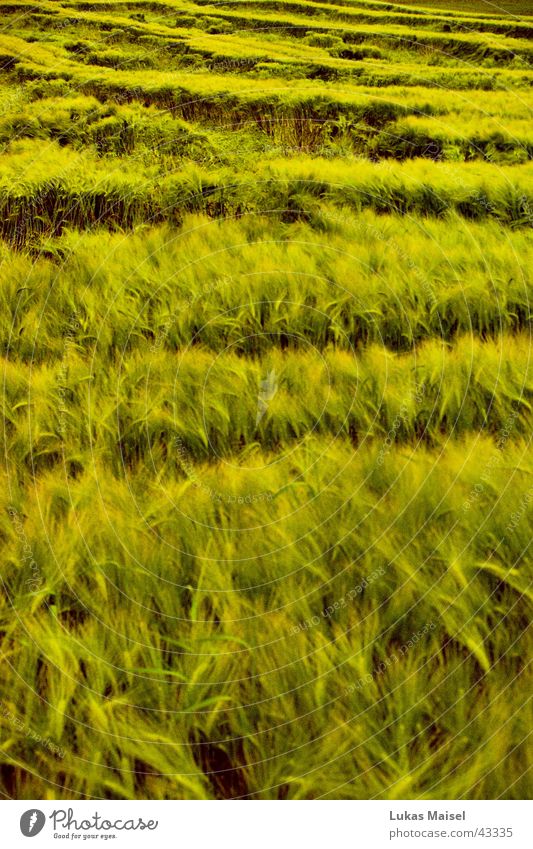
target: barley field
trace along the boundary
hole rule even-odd
[[[531,637],[533,498],[532,228],[533,220],[533,6],[529,2],[332,0],[11,0],[0,3],[0,322],[3,405],[0,620],[0,797],[7,799],[530,799]]]

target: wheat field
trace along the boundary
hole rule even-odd
[[[532,278],[533,256],[533,7],[528,2],[327,0],[9,0],[0,3],[0,323],[3,404],[0,631],[0,797],[7,799],[530,799],[531,653],[533,450]]]

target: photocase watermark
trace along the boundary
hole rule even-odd
[[[331,605],[328,606],[322,610],[321,616],[315,615],[309,619],[301,622],[291,628],[288,636],[292,636],[302,631],[306,631],[320,623],[321,619],[328,619],[337,611],[345,607],[357,597],[369,585],[385,574],[385,568],[381,567],[372,572]]]
[[[278,389],[278,385],[276,373],[273,368],[260,383],[260,388],[257,401],[256,426],[257,427],[266,413],[270,402],[276,396]]]
[[[391,236],[379,229],[376,225],[363,221],[357,220],[357,227],[361,232],[363,236],[375,239],[382,243],[386,244],[407,267],[417,280],[430,308],[435,309],[438,303],[437,297],[432,285],[420,267],[403,247],[399,243],[395,237]],[[340,212],[338,213],[323,211],[322,215],[336,223],[346,221],[351,222],[352,219]],[[353,295],[354,303],[361,304],[361,302]]]
[[[102,840],[116,839],[118,835],[114,832],[133,831],[155,831],[158,827],[160,821],[151,819],[146,821],[141,817],[123,818],[111,820],[97,812],[87,817],[76,819],[73,808],[66,809],[55,809],[48,817],[54,833],[54,838],[65,838],[73,840],[83,840],[100,838]],[[47,817],[41,810],[33,808],[24,812],[20,819],[20,830],[25,837],[33,837],[40,833],[46,824]]]
[[[408,397],[404,399],[393,421],[392,426],[388,432],[379,453],[376,462],[381,467],[387,454],[389,453],[396,438],[397,433],[402,424],[408,421],[409,417],[410,408],[413,402],[417,407],[421,403],[425,393],[425,385],[416,383]]]
[[[401,261],[405,263],[410,271],[414,274],[424,293],[430,306],[435,307],[437,303],[437,298],[434,291],[425,274],[408,253],[402,247],[395,238],[388,235],[375,226],[365,222],[358,225],[366,234],[371,236],[381,242],[386,242],[389,247],[394,251]]]
[[[64,437],[66,430],[66,420],[65,416],[68,411],[66,405],[67,401],[69,364],[70,349],[75,343],[76,336],[81,328],[77,315],[74,311],[69,318],[64,339],[63,353],[59,372],[57,378],[57,393],[59,397],[59,405],[58,410],[59,418],[59,422],[58,426],[60,435]]]
[[[87,832],[103,832],[148,830],[152,831],[157,829],[159,821],[150,819],[146,821],[141,817],[136,817],[125,819],[109,820],[97,812],[89,818],[75,819],[74,810],[70,807],[68,810],[60,809],[54,810],[48,819],[52,820],[54,833],[60,828],[67,831],[66,836],[79,839],[81,835],[74,833],[78,831]],[[99,837],[105,838],[111,836],[103,834]]]
[[[178,303],[178,309],[186,309],[191,307],[202,298],[211,293],[227,285],[231,282],[231,278],[226,276],[216,280],[214,283],[207,283],[195,290],[194,295],[187,295]],[[175,320],[174,317],[170,317],[163,322],[159,329],[156,338],[150,346],[150,350],[153,354],[160,350],[168,337]]]
[[[177,436],[174,439],[174,446],[176,447],[180,463],[187,477],[193,485],[209,495],[215,503],[240,504],[240,505],[256,503],[264,501],[271,502],[273,493],[270,491],[264,491],[257,493],[246,493],[243,495],[227,495],[219,492],[201,481],[191,461],[186,448],[181,437]]]
[[[33,556],[33,549],[29,542],[18,512],[13,506],[8,506],[8,512],[23,548],[23,552],[22,559],[24,564],[32,574],[25,579],[25,583],[29,588],[30,591],[35,592],[42,586],[44,579],[38,565]]]
[[[513,410],[506,420],[503,427],[499,432],[496,442],[496,451],[492,453],[484,468],[479,480],[472,488],[467,499],[463,503],[462,508],[463,512],[468,511],[477,501],[485,489],[485,484],[490,481],[495,469],[501,462],[502,457],[501,453],[510,437],[512,431],[519,416],[518,411]]]
[[[24,86],[18,85],[8,89],[3,89],[0,99],[0,117],[3,117],[11,112],[16,108],[20,109],[21,103],[26,97],[26,94]]]
[[[528,197],[524,195],[520,198],[521,206],[522,204],[523,214],[525,219],[529,224],[533,224],[533,209],[531,205],[530,201]]]
[[[523,517],[527,511],[530,504],[533,500],[533,485],[522,498],[519,505],[518,509],[511,514],[510,521],[506,526],[506,530],[509,532],[513,532],[519,524]]]
[[[18,717],[0,700],[0,712],[3,717],[7,719],[10,724],[19,731],[21,735],[25,736],[28,740],[32,740],[53,754],[62,759],[65,755],[64,750],[55,743],[48,737],[44,738],[33,730]]]
[[[258,148],[258,151],[264,153],[273,153],[277,157],[303,156],[307,149],[305,145],[292,145],[281,142],[278,143],[274,142],[261,144]],[[339,148],[328,147],[325,142],[323,146],[319,147],[318,154],[321,158],[328,159],[340,159],[353,160],[353,153],[349,150],[345,151]]]
[[[385,673],[387,669],[396,664],[427,634],[434,630],[436,626],[434,622],[424,624],[423,628],[411,635],[407,641],[401,645],[399,649],[387,657],[373,668],[373,670],[350,685],[344,690],[344,694],[350,694],[365,687],[381,675]]]
[[[37,809],[32,809],[23,813],[20,819],[20,829],[23,835],[27,837],[33,837],[41,832],[46,822],[46,818],[43,812]]]

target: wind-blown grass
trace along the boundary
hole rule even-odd
[[[204,212],[214,217],[239,216],[245,213],[273,212],[287,222],[304,220],[323,230],[319,203],[325,202],[357,212],[369,208],[379,213],[444,216],[454,211],[469,219],[495,218],[503,223],[518,227],[530,227],[533,198],[530,188],[533,168],[530,164],[498,169],[497,176],[487,163],[471,163],[453,168],[453,180],[448,166],[417,160],[395,167],[385,163],[375,166],[365,161],[351,163],[335,160],[299,157],[290,161],[271,159],[253,173],[236,175],[229,169],[201,170],[194,165],[174,173],[166,173],[153,164],[141,170],[133,160],[111,170],[106,162],[88,154],[64,152],[58,147],[34,140],[22,142],[3,158],[0,169],[0,234],[19,247],[42,236],[59,236],[65,227],[85,228],[99,226],[125,230],[145,221],[179,223],[186,212]]]
[[[366,344],[380,344],[392,350],[411,350],[423,340],[434,337],[449,343],[459,334],[498,338],[503,332],[530,331],[533,294],[531,286],[532,237],[525,228],[506,232],[504,239],[496,222],[442,221],[438,219],[386,217],[367,211],[358,216],[323,206],[320,211],[326,228],[318,232],[307,223],[285,224],[276,217],[245,216],[235,221],[217,222],[202,216],[186,217],[180,231],[164,228],[146,228],[136,235],[99,233],[69,233],[47,243],[48,258],[32,258],[5,249],[2,259],[3,281],[0,332],[1,350],[16,360],[39,362],[60,360],[64,351],[64,329],[75,312],[85,329],[75,339],[87,354],[96,340],[104,360],[140,346],[176,352],[193,342],[215,351],[259,331],[266,337],[253,337],[251,344],[262,350],[290,335],[320,349],[329,344],[346,351],[359,350]]]
[[[39,591],[27,594],[19,566],[19,540],[7,516],[4,520],[5,585],[18,608],[17,621],[5,607],[3,646],[19,671],[4,702],[47,737],[71,742],[64,759],[45,757],[38,747],[9,736],[3,747],[9,793],[23,797],[30,792],[37,772],[48,784],[49,792],[113,797],[204,798],[221,794],[267,798],[348,798],[461,795],[485,798],[513,783],[513,793],[527,793],[522,773],[521,719],[508,705],[522,702],[527,637],[520,638],[525,582],[523,548],[533,529],[527,515],[513,534],[504,529],[517,501],[525,496],[533,468],[525,465],[524,444],[508,452],[477,503],[467,512],[460,510],[479,479],[480,461],[489,461],[496,446],[479,440],[450,447],[437,466],[433,454],[391,451],[383,467],[375,466],[376,454],[307,443],[289,462],[304,475],[287,486],[286,472],[278,463],[267,468],[256,483],[275,493],[269,505],[218,505],[200,488],[163,479],[161,486],[133,489],[144,523],[131,526],[129,485],[98,469],[66,485],[54,475],[43,475],[28,499],[10,498],[25,515],[25,534],[43,571]],[[218,532],[207,555],[197,522],[217,522]],[[327,451],[326,476],[309,475],[309,460]],[[230,476],[205,477],[226,495],[234,491]],[[242,528],[265,523],[262,533],[231,533],[236,519]],[[384,571],[362,592],[349,593],[376,569]],[[349,599],[339,613],[323,615],[338,599]],[[178,553],[154,545],[162,532]],[[91,560],[74,526],[91,540]],[[210,741],[203,763],[197,757],[201,740]],[[507,534],[494,553],[494,532]],[[225,752],[227,774],[220,773],[220,751]],[[47,505],[43,521],[37,516],[40,503]],[[42,521],[53,546],[42,540]],[[410,651],[406,641],[422,632]],[[508,467],[520,468],[509,481]],[[110,597],[123,599],[110,609]],[[128,538],[126,551],[117,540]]]
[[[531,333],[532,249],[531,16],[397,5],[373,0],[231,0],[216,4],[178,0],[32,1],[0,2],[0,370],[2,374],[0,652],[0,795],[7,798],[512,799],[530,795],[526,764],[533,482]]]

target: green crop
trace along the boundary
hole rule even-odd
[[[532,426],[533,185],[531,107],[533,19],[521,0],[503,4],[512,14],[477,0],[390,3],[377,0],[232,0],[213,4],[181,0],[19,0],[0,2],[0,343],[2,431],[0,646],[0,792],[5,798],[222,799],[515,799],[530,796],[527,765],[533,479]]]

